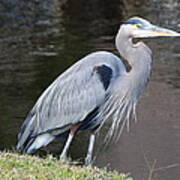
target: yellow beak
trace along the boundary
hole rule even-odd
[[[133,31],[133,37],[136,38],[143,38],[158,37],[180,37],[180,33],[176,32],[175,31],[164,28],[159,27],[154,25],[152,25],[150,26],[145,29],[140,29],[140,28]]]

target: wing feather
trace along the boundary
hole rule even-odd
[[[44,132],[53,129],[59,128],[65,126],[69,124],[74,124],[83,120],[88,113],[103,102],[105,97],[105,90],[100,80],[97,76],[97,73],[93,72],[93,68],[87,68],[85,69],[80,69],[74,73],[69,75],[65,81],[60,78],[56,80],[46,92],[42,95],[33,109],[35,112],[39,111],[39,122],[40,120],[39,126],[41,126],[36,128],[40,130],[38,133]]]
[[[92,111],[99,106],[105,101],[105,97],[108,90],[109,89],[105,89],[97,71],[95,71],[94,67],[104,65],[112,69],[113,74],[112,79],[120,75],[126,71],[124,66],[120,59],[116,56],[110,53],[104,52],[100,52],[96,53],[93,53],[79,61],[71,67],[56,79],[45,91],[40,97],[35,105],[29,114],[23,125],[19,134],[19,140],[22,139],[22,145],[28,137],[27,128],[30,135],[31,134],[35,136],[51,130],[66,127],[71,124],[75,124],[84,120],[85,117]],[[23,135],[25,131],[27,135]]]

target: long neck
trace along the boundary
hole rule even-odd
[[[119,51],[120,55],[130,63],[131,66],[133,62],[131,63],[129,60],[129,53],[134,51],[133,42],[132,44],[132,39],[127,36],[126,33],[122,33],[124,32],[120,29],[116,37],[115,41],[117,50]]]
[[[120,54],[123,58],[127,60],[131,67],[130,73],[129,71],[128,74],[128,80],[131,84],[131,86],[133,89],[132,93],[133,92],[137,89],[139,93],[137,93],[137,95],[141,93],[141,89],[144,90],[144,88],[146,85],[150,76],[151,71],[152,55],[151,50],[142,42],[138,42],[137,44],[133,44],[132,39],[126,32],[124,28],[120,29],[116,37],[116,46]]]

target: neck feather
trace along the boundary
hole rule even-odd
[[[141,89],[143,91],[147,83],[150,76],[151,70],[152,58],[152,54],[150,49],[142,42],[138,42],[137,44],[133,44],[132,39],[132,38],[127,31],[123,28],[121,29],[120,29],[116,37],[116,46],[121,56],[128,62],[131,67],[131,69],[128,73],[127,80],[131,85],[129,86],[133,88],[132,92],[135,92],[137,96],[141,93]],[[134,91],[138,90],[138,93]]]

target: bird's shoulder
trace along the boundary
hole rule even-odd
[[[125,68],[123,63],[121,59],[116,55],[110,52],[106,51],[95,51],[97,52],[93,52],[87,55],[81,59],[80,59],[78,63],[82,65],[83,64],[88,65],[85,63],[89,63],[88,64],[93,66],[95,64],[109,64],[109,65],[118,67],[119,65],[122,69],[123,70]]]
[[[72,74],[81,73],[81,71],[88,70],[94,70],[95,67],[104,66],[105,66],[109,67],[112,71],[114,73],[121,73],[119,74],[126,72],[126,69],[124,64],[120,58],[114,54],[110,52],[106,51],[96,51],[98,52],[93,52],[89,54],[82,58],[69,68],[62,74],[60,76],[64,77],[63,76],[67,77],[68,74]]]

